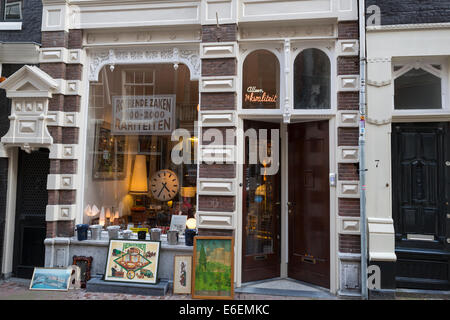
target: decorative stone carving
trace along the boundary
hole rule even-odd
[[[90,52],[89,81],[98,81],[98,75],[103,66],[107,65],[122,64],[155,63],[183,63],[187,65],[190,70],[191,80],[199,80],[201,73],[201,65],[200,54],[198,48],[136,48],[131,47],[127,48],[122,48],[106,50],[94,50]]]
[[[6,90],[6,96],[12,99],[12,105],[10,118],[10,128],[6,135],[0,141],[6,146],[17,146],[28,152],[41,147],[48,147],[53,144],[53,140],[47,128],[48,108],[48,100],[52,97],[52,93],[57,92],[59,83],[37,67],[25,65],[0,85],[0,88]]]

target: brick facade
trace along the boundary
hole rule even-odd
[[[42,2],[34,0],[27,0],[22,8],[22,26],[21,30],[7,31],[0,31],[0,42],[28,42],[41,43],[41,36],[42,14]],[[0,21],[2,21],[4,14],[4,5],[3,5],[5,1],[1,1],[0,17]]]
[[[450,22],[450,1],[446,0],[402,0],[398,1],[382,0],[366,0],[366,7],[373,5],[377,5],[381,10],[381,25],[415,24],[432,23],[443,23]],[[370,17],[369,13],[366,17]]]
[[[82,46],[82,30],[69,30],[68,32],[62,31],[42,32],[42,48],[62,47],[68,49],[80,49]],[[70,64],[63,62],[58,63],[41,63],[40,68],[55,79],[70,80],[81,80],[83,67],[82,64]],[[74,112],[80,112],[81,97],[77,95],[69,95],[55,94],[49,101],[49,111]],[[78,127],[50,126],[48,128],[50,135],[54,138],[53,144],[78,144],[80,139],[80,131]],[[76,204],[76,198],[77,190],[49,190],[48,195],[48,205],[55,206]],[[74,221],[47,221],[47,237],[64,236],[72,236],[74,233]],[[78,174],[78,160],[72,160],[51,159],[50,170],[50,174]]]

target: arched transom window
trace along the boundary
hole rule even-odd
[[[330,109],[330,104],[331,89],[330,85],[331,65],[328,57],[322,50],[311,48],[302,51],[295,60],[294,65],[294,109]]]
[[[258,50],[249,54],[246,58],[243,65],[242,109],[274,109],[279,108],[280,73],[279,75],[280,65],[278,59],[274,54],[266,50]]]

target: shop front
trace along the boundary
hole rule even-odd
[[[2,88],[13,92],[27,90],[30,99],[42,101],[42,109],[32,116],[47,125],[34,127],[42,138],[30,141],[26,131],[15,131],[6,142],[10,148],[49,149],[48,198],[46,212],[45,267],[64,267],[71,264],[73,256],[93,257],[91,275],[105,275],[111,226],[120,226],[119,239],[132,232],[131,238],[138,239],[138,231],[146,230],[146,240],[151,239],[151,229],[161,229],[160,278],[172,282],[175,255],[193,255],[193,246],[186,244],[183,229],[194,228],[200,236],[230,236],[234,239],[232,275],[235,288],[244,288],[259,280],[292,279],[320,287],[333,294],[359,294],[360,274],[358,136],[358,27],[356,1],[328,1],[330,10],[312,1],[296,1],[288,19],[286,8],[280,7],[271,14],[277,1],[269,1],[260,7],[252,1],[199,1],[139,6],[130,3],[124,4],[122,19],[118,21],[111,4],[97,5],[102,16],[83,2],[78,3],[77,10],[63,0],[64,4],[44,4],[43,40],[40,69],[28,68]],[[175,222],[181,227],[178,244],[169,243],[167,232]],[[89,225],[92,231],[86,240],[80,240],[76,231],[81,225]],[[53,16],[70,9],[74,17],[60,20]],[[17,122],[24,116],[17,110]]]

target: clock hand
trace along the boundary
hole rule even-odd
[[[163,186],[158,194],[158,198],[159,197],[164,188],[164,183]]]

